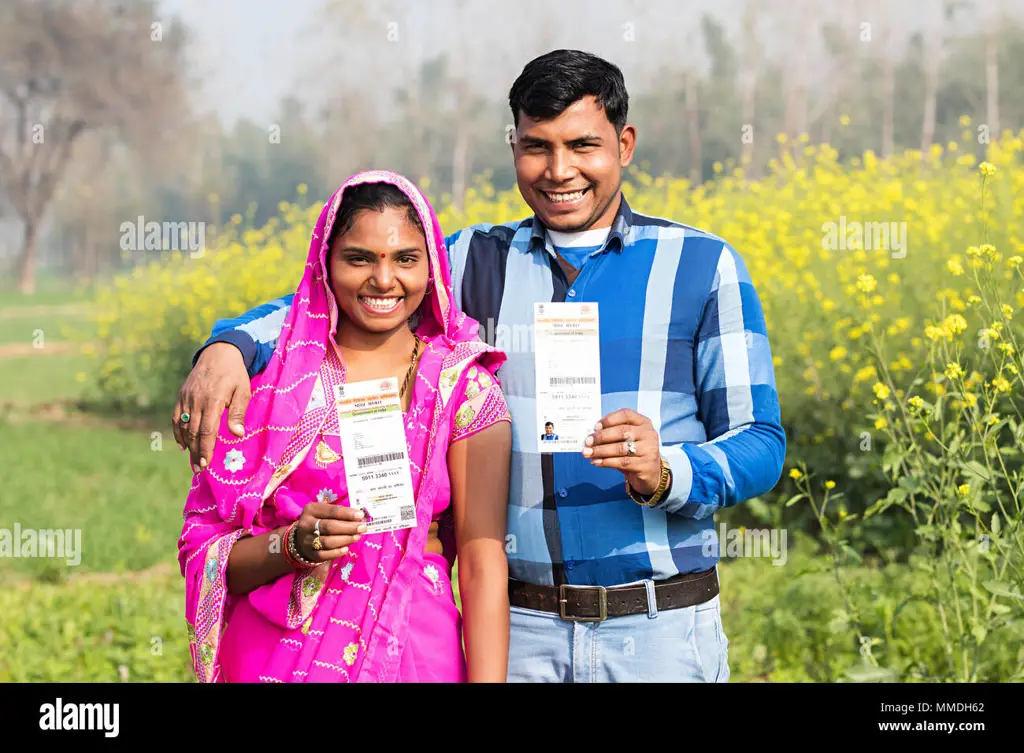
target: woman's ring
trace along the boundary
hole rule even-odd
[[[316,537],[319,537],[320,535],[319,527],[320,519],[316,519],[314,530]]]
[[[312,543],[313,549],[318,551],[322,549],[322,542],[320,536],[316,535],[314,538]]]
[[[629,440],[626,442],[627,450],[627,455],[632,456],[636,456],[636,444],[634,440]]]

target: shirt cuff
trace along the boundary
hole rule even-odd
[[[668,494],[651,508],[681,515],[691,518],[700,519],[713,515],[718,508],[717,505],[702,503],[691,499],[694,481],[693,474],[693,466],[683,444],[662,447],[661,452],[671,469],[672,478],[671,487]]]
[[[194,369],[200,355],[209,345],[219,342],[224,342],[234,345],[241,352],[247,371],[250,371],[257,355],[257,346],[251,336],[244,332],[232,329],[212,337],[194,354],[192,364]]]

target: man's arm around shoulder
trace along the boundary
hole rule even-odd
[[[220,319],[214,325],[210,337],[193,357],[193,366],[180,390],[173,416],[173,433],[180,447],[191,452],[190,463],[197,473],[208,465],[211,459],[219,423],[224,410],[228,409],[229,426],[236,436],[242,436],[245,412],[251,395],[250,379],[265,369],[275,349],[294,294],[290,294],[255,307],[237,317]]]

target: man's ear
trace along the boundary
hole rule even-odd
[[[620,160],[620,165],[623,169],[631,164],[635,152],[636,140],[636,130],[634,126],[627,124],[623,129],[618,141]]]

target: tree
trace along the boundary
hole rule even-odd
[[[114,130],[130,145],[151,144],[169,132],[184,113],[184,93],[180,76],[184,34],[178,23],[163,24],[155,15],[152,0],[116,3],[99,0],[5,0],[0,11],[0,185],[23,224],[23,238],[18,267],[18,290],[29,295],[34,292],[39,234],[45,215],[73,157],[76,144],[89,131]]]

